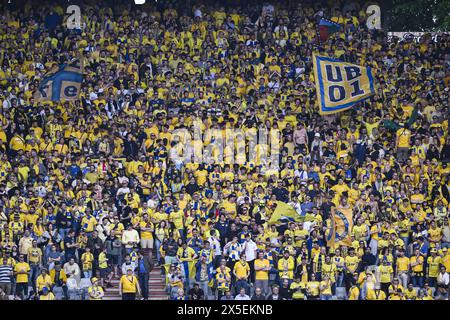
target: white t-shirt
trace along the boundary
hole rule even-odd
[[[244,247],[245,245],[245,249],[246,261],[252,261],[256,259],[256,254],[257,246],[255,242],[251,240],[246,242],[245,241]]]

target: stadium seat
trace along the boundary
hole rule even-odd
[[[347,295],[345,287],[337,287],[336,290],[336,298],[339,300],[345,300]]]
[[[64,296],[64,293],[62,288],[61,287],[57,287],[55,286],[52,291],[55,296],[56,301],[57,300],[61,300]]]
[[[88,288],[93,284],[91,282],[90,279],[84,278],[82,278],[80,282],[80,287],[81,289]]]

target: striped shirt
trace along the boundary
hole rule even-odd
[[[11,282],[11,278],[12,266],[8,265],[0,265],[0,283],[9,283]]]

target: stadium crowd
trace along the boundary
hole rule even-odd
[[[111,7],[94,1],[83,1],[81,30],[70,30],[65,27],[64,6],[28,4],[21,10],[11,12],[4,3],[0,25],[0,299],[67,299],[87,281],[86,299],[99,300],[111,286],[111,280],[119,278],[122,299],[149,298],[148,274],[158,264],[167,280],[167,294],[171,299],[272,300],[280,299],[419,300],[448,299],[450,263],[449,185],[449,143],[448,128],[450,64],[449,35],[424,36],[419,40],[390,39],[383,30],[367,30],[365,9],[318,1],[286,2],[277,5],[249,3],[226,6],[211,3],[188,5],[183,1],[164,1],[139,7],[129,3]],[[178,152],[182,141],[173,132],[181,127],[191,131],[195,119],[202,120],[202,130],[238,128],[250,135],[262,127],[281,131],[280,170],[259,162],[229,163],[220,160],[214,147],[204,163],[173,162],[171,155]],[[376,95],[350,110],[330,116],[318,115],[311,53],[315,52],[374,69]],[[74,101],[36,101],[33,94],[46,73],[55,66],[80,57],[85,65],[80,98]],[[327,246],[326,236],[330,231],[331,207],[353,208],[352,245]],[[278,225],[268,223],[278,201],[289,203],[299,212],[301,220]],[[344,27],[321,44],[317,39],[317,21],[324,16]],[[214,146],[214,137],[205,135],[199,144]],[[241,156],[269,146],[258,144],[254,150],[239,150]]]

